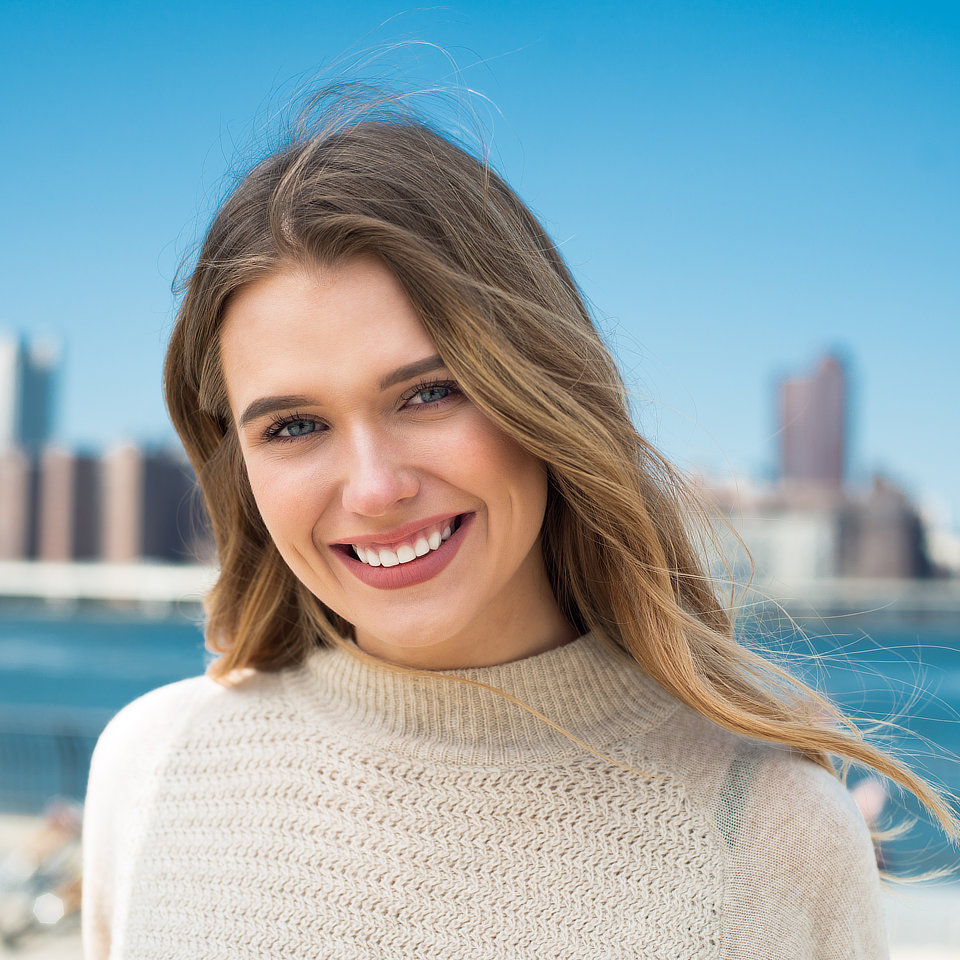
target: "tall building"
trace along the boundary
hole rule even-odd
[[[37,496],[38,478],[35,459],[14,446],[0,447],[0,560],[26,560],[34,554],[37,536]]]
[[[5,336],[0,338],[0,449],[17,447],[28,450],[38,450],[50,437],[53,413],[53,394],[59,361],[59,350],[54,343],[37,341],[27,345],[22,338]]]
[[[36,549],[37,559],[48,561],[90,560],[97,558],[100,548],[100,520],[101,466],[98,459],[53,447],[46,447],[37,460],[39,470]]]
[[[827,354],[810,376],[789,378],[782,381],[780,387],[780,477],[786,484],[840,490],[844,484],[846,452],[847,410],[846,379],[843,365],[837,357]]]
[[[133,445],[120,445],[107,452],[102,460],[100,530],[101,557],[108,562],[129,563],[144,559],[179,561],[197,560],[207,534],[202,515],[199,511],[192,471],[183,456],[170,451],[145,451]]]

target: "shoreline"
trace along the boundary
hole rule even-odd
[[[101,608],[141,612],[146,616],[162,617],[183,612],[192,619],[202,614],[203,599],[219,575],[214,563],[148,561],[117,563],[94,560],[57,561],[0,559],[0,604],[9,608],[68,610]],[[738,584],[744,611],[787,613],[799,619],[816,619],[835,616],[871,618],[879,614],[886,620],[915,621],[953,625],[960,610],[960,577],[905,578],[824,577],[801,579],[767,578]]]

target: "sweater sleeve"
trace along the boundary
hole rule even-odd
[[[84,814],[83,845],[83,943],[85,960],[106,960],[123,954],[122,944],[117,943],[117,934],[127,913],[132,869],[147,828],[153,800],[160,785],[165,759],[198,700],[215,684],[202,677],[160,688],[131,703],[113,718],[99,739],[92,758]]]
[[[752,765],[752,774],[744,784],[745,796],[734,834],[735,870],[728,887],[729,933],[735,947],[729,955],[746,958],[779,956],[807,960],[886,960],[888,952],[879,878],[874,850],[867,826],[845,787],[831,773],[786,750],[774,750]]]

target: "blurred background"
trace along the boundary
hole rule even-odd
[[[415,9],[392,2],[70,3],[6,0],[0,7],[3,148],[0,158],[0,667],[0,951],[76,958],[80,806],[92,745],[108,718],[133,696],[205,669],[200,598],[213,576],[213,555],[189,470],[162,407],[159,369],[176,306],[171,287],[233,180],[269,147],[299,93],[342,74],[446,91],[443,122],[478,147],[539,215],[567,258],[627,376],[638,424],[700,486],[717,520],[735,582],[746,584],[752,573],[737,531],[756,564],[741,627],[748,642],[764,644],[860,718],[893,720],[879,738],[948,791],[960,793],[960,460],[957,358],[960,350],[960,9],[955,2],[774,2],[667,0],[607,3],[469,2]],[[960,957],[960,890],[949,882],[889,899],[896,957]],[[849,782],[879,826],[919,815],[918,826],[881,850],[887,865],[916,872],[954,869],[959,855],[911,805],[854,772]]]

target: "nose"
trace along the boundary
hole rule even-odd
[[[379,432],[366,431],[352,435],[343,463],[342,504],[346,511],[357,515],[376,517],[388,515],[399,502],[412,498],[419,492],[420,483],[417,471],[404,455],[402,444],[396,439]]]

